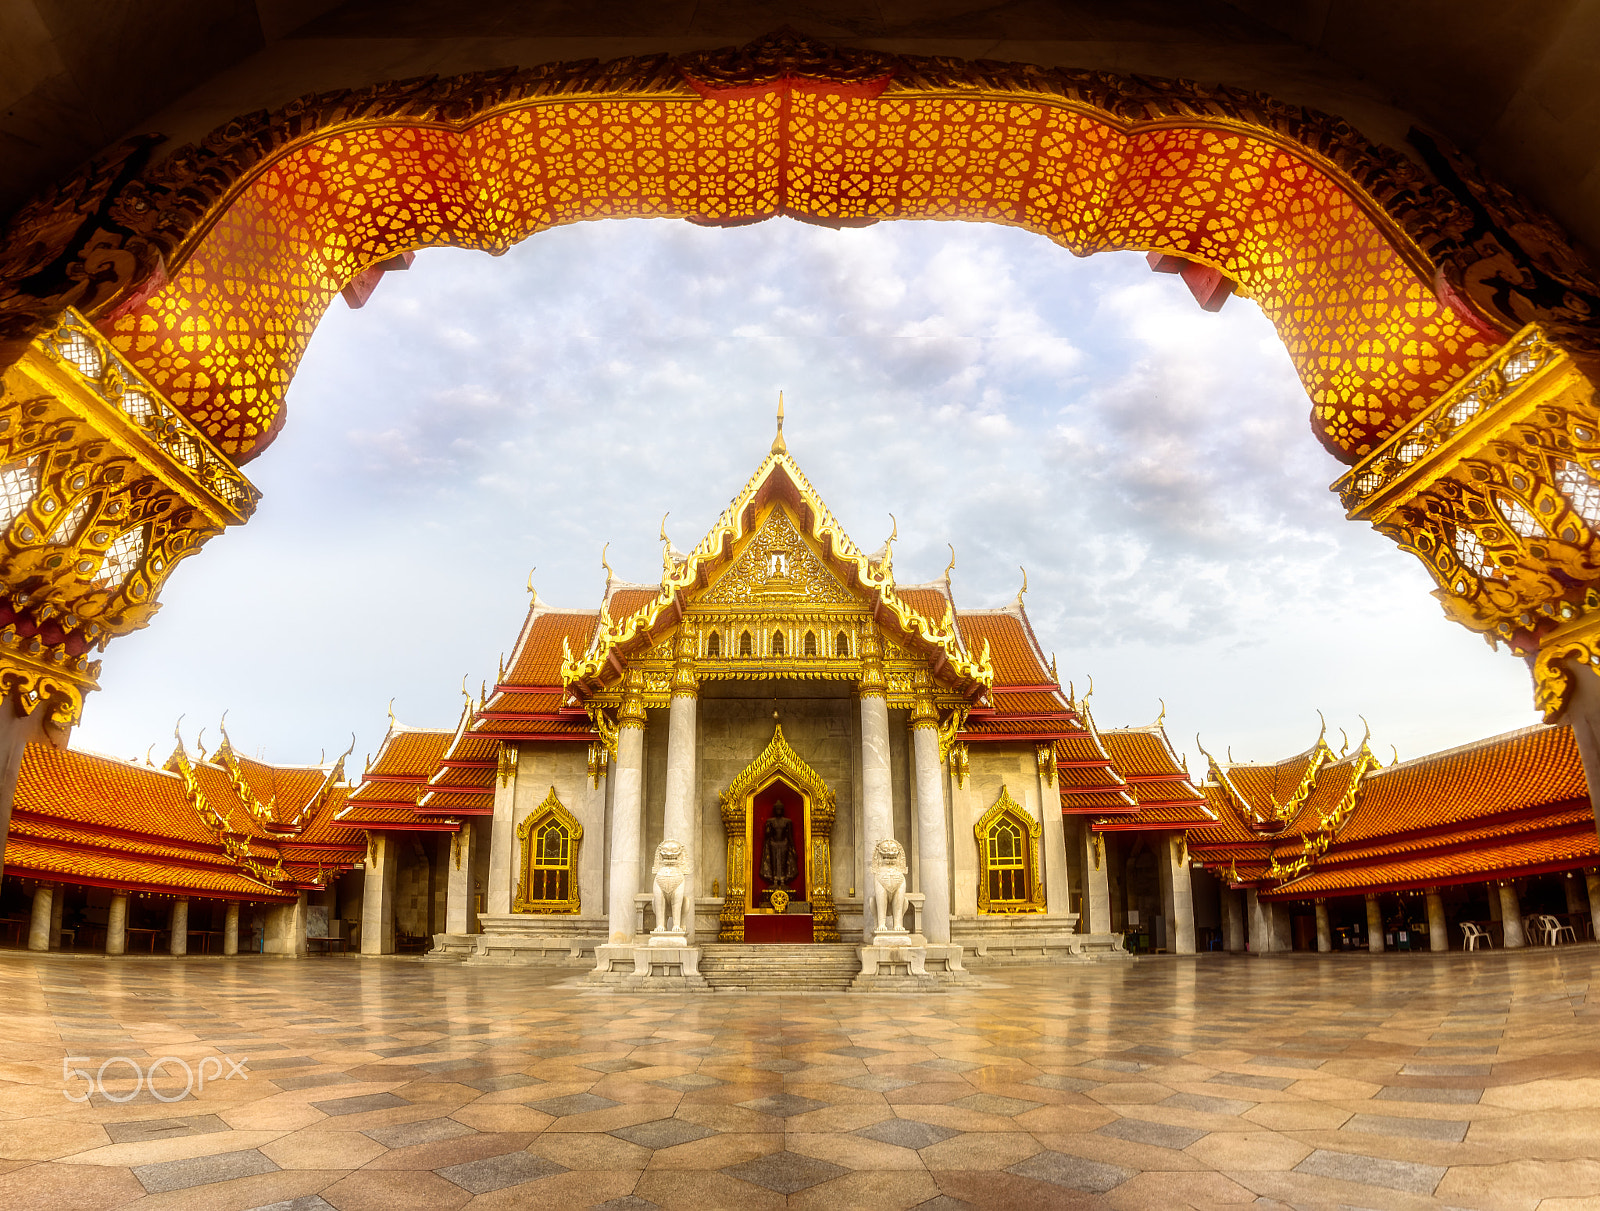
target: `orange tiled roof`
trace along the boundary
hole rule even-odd
[[[957,611],[956,623],[967,652],[982,652],[984,640],[988,640],[995,673],[995,686],[1056,684],[1038,650],[1020,607],[1013,606],[1003,610],[989,611]]]
[[[575,655],[580,655],[588,649],[599,622],[599,610],[553,610],[535,601],[513,650],[511,660],[501,679],[502,684],[550,686],[560,686],[564,640]]]

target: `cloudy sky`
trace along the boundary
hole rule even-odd
[[[645,220],[582,224],[538,235],[500,258],[446,249],[421,252],[409,273],[388,275],[364,310],[333,304],[288,395],[289,423],[275,445],[246,469],[266,496],[249,526],[223,535],[174,573],[153,627],[113,644],[75,744],[124,756],[166,751],[178,715],[190,740],[225,711],[236,746],[279,762],[313,761],[356,740],[356,756],[376,750],[390,698],[405,724],[453,726],[464,674],[475,691],[512,645],[525,610],[528,570],[550,604],[593,607],[604,584],[600,548],[623,579],[658,580],[660,515],[683,550],[698,540],[768,450],[777,391],[785,390],[789,448],[858,543],[873,550],[899,517],[896,573],[904,583],[939,577],[955,544],[957,602],[987,608],[1015,598],[1026,565],[1030,616],[1065,679],[1094,679],[1096,717],[1105,725],[1149,722],[1164,698],[1173,739],[1244,759],[1278,759],[1312,742],[1318,707],[1357,740],[1365,714],[1380,752],[1413,756],[1535,721],[1524,666],[1443,618],[1422,567],[1364,526],[1345,521],[1328,485],[1342,470],[1310,436],[1307,400],[1272,330],[1252,303],[1235,298],[1218,315],[1201,312],[1177,277],[1151,274],[1140,255],[1110,253],[1082,261],[1024,231],[955,223],[894,223],[840,233],[781,220],[729,231]]]

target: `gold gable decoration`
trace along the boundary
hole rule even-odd
[[[976,659],[964,651],[951,612],[939,623],[925,617],[897,597],[890,562],[873,563],[844,531],[817,492],[787,453],[775,452],[766,457],[746,485],[687,557],[664,568],[660,590],[653,600],[623,619],[612,620],[602,613],[601,625],[584,656],[562,663],[562,684],[589,697],[615,653],[641,636],[649,637],[662,628],[665,616],[679,608],[681,596],[697,588],[712,566],[748,538],[747,514],[762,486],[781,469],[813,520],[805,537],[818,549],[852,570],[864,608],[890,616],[904,632],[937,649],[940,669],[954,681],[985,690],[993,686],[994,672],[987,645]]]
[[[519,845],[519,877],[512,912],[550,915],[577,914],[580,910],[580,891],[578,875],[578,853],[584,830],[581,824],[564,808],[552,786],[544,801],[527,816],[517,829]],[[536,849],[547,823],[564,831],[562,856],[565,878],[560,878],[558,868],[538,861],[542,855]],[[558,885],[564,883],[563,894],[552,897],[536,895],[549,888],[534,886],[539,876],[546,872],[559,876],[551,880]]]
[[[800,600],[808,606],[825,605],[861,608],[862,602],[844,586],[802,538],[787,510],[780,505],[771,508],[753,538],[734,562],[693,604],[701,608],[730,607],[791,607]]]
[[[979,914],[1002,914],[1041,913],[1046,911],[1040,866],[1040,844],[1041,826],[1011,795],[1003,783],[998,798],[973,827],[979,856],[978,909]],[[1026,835],[1027,883],[1027,898],[1019,901],[998,902],[991,897],[989,843],[991,830],[1005,818],[1020,826]]]
[[[807,863],[815,942],[839,942],[838,917],[831,888],[831,834],[837,810],[834,790],[789,745],[779,724],[765,749],[739,773],[719,799],[727,846],[727,885],[720,917],[719,942],[743,942],[753,857],[748,851],[746,825],[750,799],[776,774],[796,786],[808,800],[809,829]]]

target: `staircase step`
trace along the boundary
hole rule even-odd
[[[703,946],[699,970],[713,988],[739,988],[762,991],[845,991],[859,972],[859,957],[854,944],[787,944],[717,943]]]

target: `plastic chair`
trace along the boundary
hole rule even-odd
[[[1563,924],[1559,918],[1546,913],[1545,917],[1547,942],[1552,946],[1560,944],[1565,934],[1572,943],[1577,943],[1577,936],[1574,927],[1570,924]]]
[[[1463,937],[1463,950],[1476,950],[1481,942],[1485,948],[1492,947],[1492,941],[1488,932],[1481,927],[1470,922],[1463,922],[1461,926]]]

